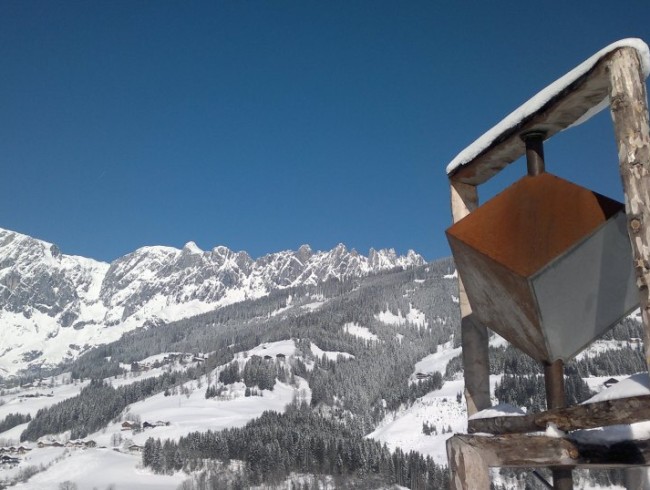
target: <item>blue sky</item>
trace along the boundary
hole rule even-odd
[[[0,226],[56,243],[64,252],[109,261],[146,244],[180,246],[193,239],[204,250],[220,244],[258,256],[308,243],[315,249],[328,249],[340,242],[365,254],[371,248],[393,247],[402,254],[411,247],[430,259],[450,254],[443,234],[450,221],[445,165],[461,150],[521,103],[605,45],[627,36],[650,40],[650,4],[647,0],[548,2],[326,1],[24,1],[0,1],[0,153],[1,163]],[[546,146],[548,171],[622,200],[610,115],[606,111],[584,125],[553,138]],[[525,173],[525,163],[517,162],[481,192],[484,199]]]

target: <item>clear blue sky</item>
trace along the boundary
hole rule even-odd
[[[328,249],[341,242],[366,254],[369,248],[395,247],[401,254],[411,247],[430,259],[450,254],[443,233],[450,220],[445,166],[458,152],[530,96],[609,43],[628,36],[650,40],[650,4],[649,0],[516,2],[370,1],[53,1],[0,1],[0,226],[56,243],[64,252],[109,261],[146,244],[180,246],[193,239],[204,250],[220,244],[258,256],[308,243],[315,249]],[[610,116],[606,111],[585,125],[552,139],[546,146],[547,170],[616,198],[622,199]],[[521,161],[488,189],[486,196],[525,171]]]

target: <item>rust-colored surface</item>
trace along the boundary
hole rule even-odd
[[[472,213],[452,226],[447,231],[448,236],[464,243],[521,276],[529,277],[568,249],[587,237],[613,215],[624,208],[623,204],[550,174],[546,173],[536,176],[526,176],[489,201]]]

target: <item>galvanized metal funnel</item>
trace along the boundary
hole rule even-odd
[[[623,204],[550,174],[525,177],[448,229],[447,237],[474,314],[479,320],[535,359],[544,362],[569,359],[609,329],[639,304]]]

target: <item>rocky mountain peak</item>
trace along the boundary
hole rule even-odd
[[[90,259],[62,254],[55,245],[0,228],[0,321],[3,325],[3,335],[0,343],[0,371],[13,372],[30,364],[59,362],[66,357],[79,355],[79,351],[72,351],[68,345],[79,345],[79,329],[84,331],[82,344],[90,346],[115,340],[125,332],[152,322],[171,321],[210,311],[235,302],[267,295],[274,290],[305,285],[314,285],[332,278],[343,279],[400,267],[409,267],[424,263],[422,257],[411,251],[405,256],[398,256],[394,250],[371,251],[368,258],[340,243],[330,251],[314,251],[306,244],[295,251],[291,250],[269,254],[254,260],[245,252],[235,252],[224,246],[217,246],[207,253],[190,241],[180,249],[162,246],[142,247],[108,264]]]

